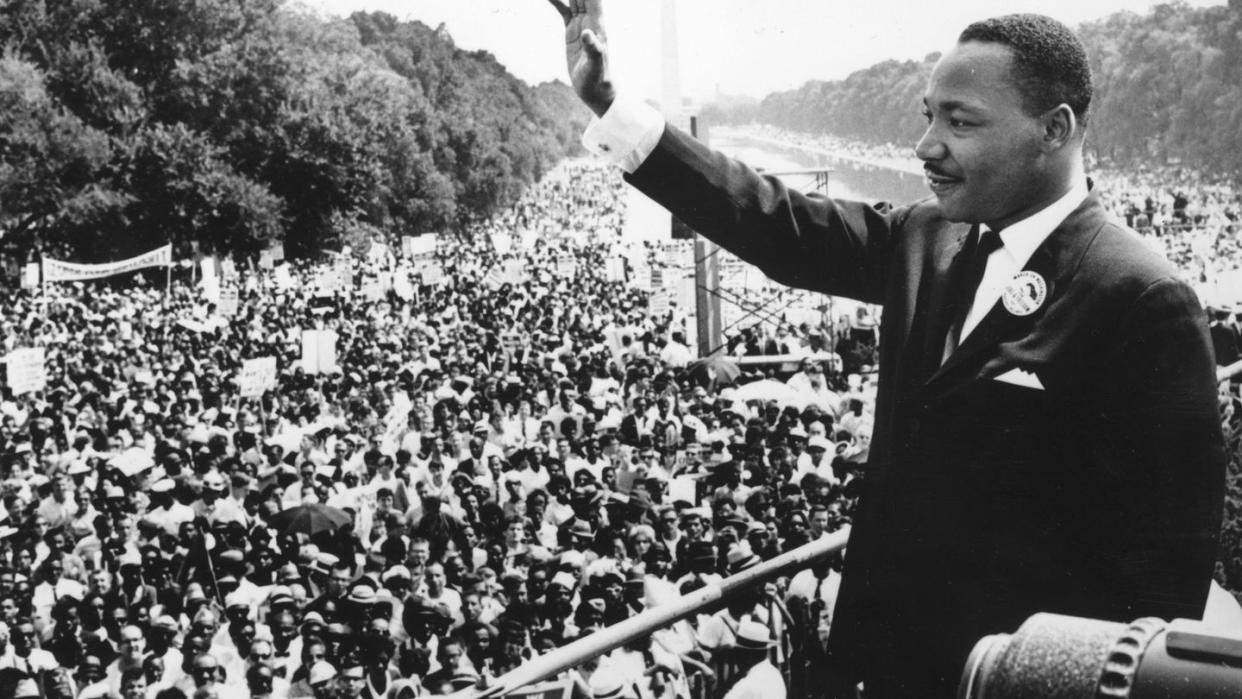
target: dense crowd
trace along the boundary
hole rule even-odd
[[[166,288],[163,270],[104,281],[49,285],[41,292],[5,290],[0,320],[4,351],[44,347],[48,381],[41,391],[0,395],[0,697],[411,697],[481,686],[532,658],[831,532],[849,521],[866,459],[874,386],[865,373],[874,358],[874,323],[863,312],[850,322],[749,324],[729,338],[734,353],[795,355],[794,364],[697,364],[685,338],[693,320],[684,307],[652,308],[650,290],[633,283],[636,268],[665,264],[658,247],[620,244],[622,182],[616,172],[572,162],[545,179],[509,212],[416,258],[377,244],[324,261],[268,264],[240,261],[217,284],[240,295],[235,312],[183,272]],[[580,697],[707,697],[729,690],[734,655],[757,645],[794,685],[822,650],[838,580],[833,560],[747,594],[708,615],[672,626],[561,675]],[[278,374],[261,395],[242,397],[245,361],[275,357]],[[304,354],[305,330],[335,332],[327,358]]]

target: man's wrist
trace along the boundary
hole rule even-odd
[[[643,102],[619,96],[609,103],[606,110],[588,127],[582,138],[583,145],[591,152],[629,172],[636,170],[656,146],[665,126],[664,117],[652,107]]]

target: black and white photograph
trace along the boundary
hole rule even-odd
[[[969,0],[950,4],[879,0],[0,0],[0,699],[1242,699],[1242,0]]]

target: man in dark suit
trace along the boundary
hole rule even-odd
[[[608,76],[599,0],[552,1],[565,19],[569,70],[579,96],[601,118],[584,139],[628,170],[627,180],[700,232],[785,284],[883,305],[879,390],[868,474],[851,539],[830,641],[833,662],[851,678],[863,678],[869,697],[952,696],[971,646],[984,634],[1013,631],[1029,615],[1042,611],[1127,621],[1144,616],[1201,618],[1212,572],[1222,507],[1225,458],[1215,393],[1212,351],[1205,316],[1193,292],[1129,230],[1108,216],[1085,176],[1082,147],[1092,93],[1083,45],[1065,26],[1042,16],[1014,15],[970,25],[935,67],[924,98],[927,130],[917,147],[933,197],[896,209],[801,194],[711,150],[616,95]]]

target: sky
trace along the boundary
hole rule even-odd
[[[622,88],[645,98],[659,98],[662,84],[661,33],[661,5],[666,1],[675,4],[680,51],[680,77],[683,96],[698,101],[710,100],[716,93],[760,97],[775,91],[794,89],[810,80],[833,80],[886,59],[918,59],[951,46],[957,34],[971,21],[1010,12],[1038,12],[1052,16],[1072,26],[1122,10],[1145,13],[1155,4],[1149,0],[959,0],[951,3],[921,0],[604,0],[614,81]],[[443,22],[459,48],[488,50],[516,76],[530,83],[566,78],[563,23],[547,0],[300,0],[301,4],[323,14],[345,16],[354,11],[383,11],[402,19],[416,19],[434,27]],[[1223,4],[1223,0],[1189,0],[1195,6]]]

